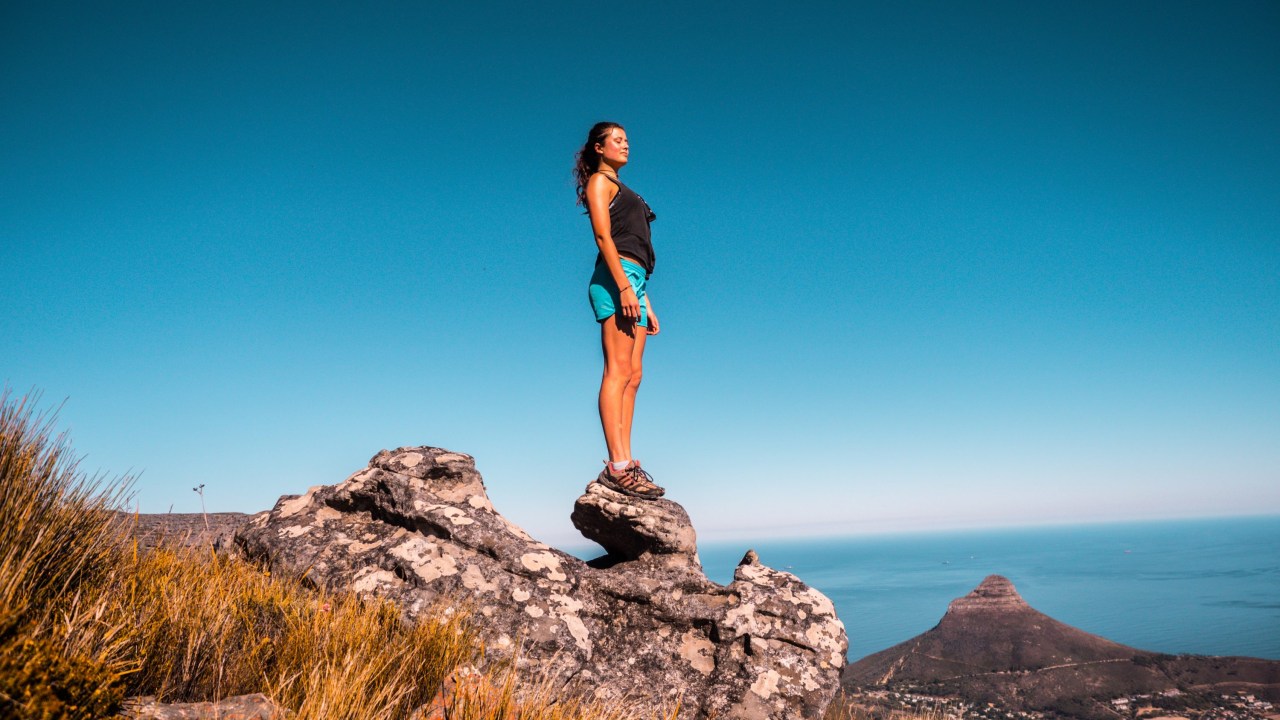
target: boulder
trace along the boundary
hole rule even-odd
[[[685,556],[697,564],[696,534],[685,510],[676,502],[660,499],[637,502],[634,498],[592,481],[576,502],[570,518],[575,527],[587,538],[601,545],[612,556],[618,559],[634,560],[647,553]]]
[[[635,499],[592,482],[574,506],[573,523],[608,551],[607,562],[589,564],[535,540],[494,510],[470,456],[431,447],[409,447],[377,453],[366,467],[337,485],[312,487],[305,495],[283,497],[270,512],[253,517],[237,534],[236,542],[245,554],[320,585],[382,596],[400,604],[408,618],[463,605],[476,616],[489,660],[515,658],[517,671],[531,680],[549,679],[565,692],[582,693],[603,700],[624,700],[640,712],[680,704],[682,718],[767,719],[818,718],[837,690],[848,641],[830,600],[791,574],[767,568],[749,551],[727,587],[709,581],[697,561],[696,535],[683,508],[671,501]]]

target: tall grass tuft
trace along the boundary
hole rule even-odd
[[[128,483],[119,481],[105,485],[80,473],[64,436],[53,436],[53,417],[33,413],[34,398],[14,399],[7,388],[0,392],[0,659],[0,717],[92,718],[103,715],[121,700],[119,680],[125,668],[106,648],[82,648],[76,628],[83,619],[80,611],[98,595],[112,573],[113,559],[122,537],[109,504],[120,498]]]
[[[109,567],[108,559],[120,538],[109,506],[126,490],[127,482],[116,482],[101,488],[97,479],[89,479],[77,470],[77,460],[72,457],[64,436],[53,437],[52,417],[33,415],[33,398],[13,399],[7,388],[0,392],[0,615],[13,622],[36,618],[60,599],[75,591],[84,583],[102,575]]]

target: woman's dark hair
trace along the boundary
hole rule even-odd
[[[614,129],[624,129],[620,124],[612,122],[597,122],[591,129],[584,144],[577,153],[575,166],[573,171],[576,183],[577,204],[581,206],[586,204],[585,193],[586,185],[589,178],[598,171],[600,162],[600,155],[595,149],[595,144],[603,144],[610,132]]]

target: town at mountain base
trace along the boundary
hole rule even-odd
[[[848,665],[842,681],[848,702],[864,707],[871,715],[887,715],[897,711],[973,717],[1007,718],[1064,717],[1098,720],[1145,717],[1280,718],[1280,661],[1251,658],[1159,654],[1125,646],[1067,625],[1029,607],[1006,577],[991,575],[967,595],[953,601],[938,624],[925,633]]]

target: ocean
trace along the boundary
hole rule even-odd
[[[1060,621],[1120,643],[1157,652],[1247,656],[1280,659],[1280,517],[1173,521],[817,539],[711,543],[700,546],[700,557],[710,579],[726,584],[748,546],[756,550],[765,564],[791,572],[831,597],[849,633],[851,661],[908,639],[935,626],[951,600],[969,592],[989,573],[1007,576],[1030,606]]]

